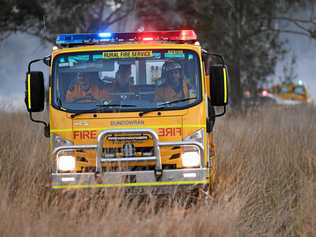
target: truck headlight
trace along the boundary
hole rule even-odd
[[[182,153],[181,157],[182,159],[182,166],[185,167],[200,167],[201,162],[201,158],[198,151],[189,151]]]
[[[201,163],[201,157],[198,150],[192,146],[185,146],[183,149],[183,153],[181,154],[182,162],[182,166],[185,167],[200,167]],[[196,131],[191,135],[186,137],[184,140],[185,141],[192,141],[204,144],[204,130],[203,128]]]
[[[53,144],[53,148],[56,148],[62,146],[68,146],[66,145],[70,146],[74,144],[72,142],[68,140],[63,138],[63,137],[55,135],[54,134],[52,138]]]
[[[74,171],[76,167],[76,161],[75,157],[68,155],[62,155],[57,158],[57,170],[60,171]]]

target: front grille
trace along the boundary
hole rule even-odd
[[[103,158],[113,158],[136,157],[149,157],[154,156],[154,151],[153,142],[152,138],[150,134],[138,133],[123,134],[121,133],[112,133],[105,137],[103,151]]]
[[[124,151],[123,145],[122,147],[117,147],[103,148],[103,157],[117,158],[121,158],[130,156],[139,157],[147,157],[154,156],[154,148],[152,147],[135,147],[134,151],[133,149],[134,154],[129,154],[131,155],[125,154],[129,152]]]

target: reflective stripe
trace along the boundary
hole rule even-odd
[[[28,91],[28,109],[31,109],[31,89],[30,82],[31,78],[29,73],[27,76]]]
[[[77,128],[71,129],[73,128],[59,129],[51,129],[51,132],[66,132],[79,131],[102,130],[118,128],[120,129],[137,128],[153,128],[151,129],[158,128],[206,128],[206,126],[205,125],[191,124],[180,126],[182,125],[176,124],[174,125],[163,125],[141,126],[132,126],[134,127],[128,126],[114,126],[110,127],[94,128],[87,127],[85,128]]]
[[[226,105],[227,101],[227,72],[225,67],[223,68],[224,78],[224,102]]]
[[[49,103],[51,106],[52,98],[51,99],[52,96],[52,89],[53,88],[49,87]]]
[[[201,180],[199,181],[184,181],[164,182],[149,182],[135,183],[131,183],[111,184],[96,184],[76,185],[56,185],[51,187],[54,189],[62,189],[66,188],[70,189],[85,188],[100,188],[105,187],[103,188],[116,187],[138,187],[145,186],[143,187],[153,186],[157,186],[176,185],[189,185],[204,184],[208,184],[209,182],[209,180]]]

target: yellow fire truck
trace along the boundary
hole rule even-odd
[[[107,32],[87,34],[66,34],[58,35],[51,55],[42,59],[36,59],[30,62],[26,76],[26,91],[25,102],[32,121],[44,124],[45,134],[50,140],[52,167],[51,180],[53,189],[94,188],[119,188],[163,193],[178,190],[193,190],[207,188],[212,184],[215,170],[215,147],[213,143],[213,129],[215,118],[225,114],[228,99],[227,88],[227,70],[222,56],[209,53],[201,48],[194,31],[190,30],[118,33]],[[50,67],[47,106],[49,113],[49,122],[34,119],[33,113],[43,111],[45,106],[45,89],[43,73],[31,70],[32,64],[41,61]],[[215,113],[215,106],[221,106],[219,115]],[[208,63],[213,56],[212,65]]]
[[[293,105],[308,104],[312,104],[313,102],[312,98],[307,89],[307,88],[301,80],[300,79],[297,83],[295,82],[284,82],[273,86],[270,90],[266,92],[267,95],[274,99],[277,104],[284,105]]]

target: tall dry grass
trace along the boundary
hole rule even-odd
[[[47,188],[49,181],[49,162],[47,156],[48,141],[43,136],[39,125],[32,124],[25,113],[0,113],[0,236],[153,236],[301,236],[316,236],[316,111],[312,108],[297,108],[295,109],[263,109],[243,115],[228,114],[224,119],[218,119],[215,130],[218,156],[218,177],[213,195],[207,200],[187,209],[180,205],[167,205],[157,208],[155,198],[141,204],[119,197],[115,198],[104,190],[89,190],[63,194],[52,191]]]

